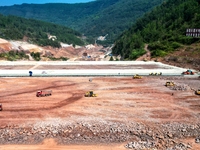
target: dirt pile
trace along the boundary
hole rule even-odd
[[[12,45],[7,41],[3,39],[0,38],[0,52],[8,51],[12,49]]]

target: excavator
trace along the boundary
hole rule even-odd
[[[174,86],[175,85],[173,81],[167,81],[165,85],[166,87],[170,86]]]
[[[196,90],[195,93],[196,95],[200,95],[200,88]]]
[[[141,79],[142,77],[137,74],[133,76],[133,79]]]
[[[85,93],[85,97],[97,97],[97,94],[93,94],[95,93],[93,91],[89,91]]]

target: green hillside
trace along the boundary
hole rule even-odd
[[[43,46],[49,45],[55,47],[60,47],[60,42],[77,45],[84,45],[84,42],[83,42],[80,37],[82,35],[78,32],[63,26],[45,22],[31,19],[26,19],[14,16],[8,16],[0,15],[0,38],[15,40],[19,40],[26,39],[28,42],[37,44]],[[52,40],[53,39],[48,39],[48,35],[56,36],[56,39]]]
[[[200,28],[200,0],[167,0],[162,5],[155,8],[149,13],[147,13],[134,24],[132,28],[123,33],[116,41],[115,45],[113,48],[113,53],[116,55],[121,55],[123,59],[127,60],[133,60],[145,53],[144,48],[144,43],[149,44],[148,48],[149,48],[153,57],[163,57],[175,51],[185,45],[189,45],[196,42],[200,42],[199,38],[197,38],[186,36],[186,28]],[[196,54],[200,55],[200,53]]]
[[[0,13],[7,15],[14,15],[26,18],[31,18],[45,21],[49,22],[63,25],[69,27],[82,33],[88,37],[96,38],[99,36],[104,36],[108,34],[107,38],[109,43],[113,43],[114,39],[118,36],[125,30],[132,26],[138,18],[142,16],[147,12],[151,10],[156,6],[162,3],[165,0],[97,0],[89,3],[67,4],[26,4],[3,7],[0,7]]]

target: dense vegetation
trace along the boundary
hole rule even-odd
[[[0,7],[0,13],[7,15],[13,15],[20,16],[26,18],[30,18],[37,19],[58,24],[64,25],[71,28],[76,30],[82,33],[91,39],[97,38],[99,36],[104,36],[108,34],[106,43],[113,43],[114,39],[118,36],[125,30],[132,26],[135,21],[140,17],[151,10],[156,6],[162,3],[165,0],[97,0],[88,3],[68,4],[27,4],[17,5],[5,7]],[[100,40],[96,42],[101,42]]]
[[[62,42],[70,44],[83,45],[84,43],[78,36],[80,37],[82,35],[78,32],[63,26],[36,20],[30,19],[26,19],[14,16],[8,16],[0,15],[0,37],[6,39],[19,40],[23,40],[21,39],[26,38],[29,42],[38,44],[39,45],[44,46],[49,45],[53,47],[60,47],[60,42]],[[56,40],[48,39],[48,34],[51,35],[56,36]]]
[[[30,56],[26,54],[25,51],[21,50],[20,51],[16,50],[10,50],[12,51],[0,53],[0,58],[3,59],[10,61],[23,60],[27,60],[31,59],[28,57]],[[32,58],[33,59],[36,61],[40,61],[41,60],[41,56],[39,52],[31,52],[30,55]],[[69,59],[65,57],[56,58],[54,57],[47,57],[52,61],[58,61],[56,60],[66,61]]]
[[[12,51],[1,53],[0,54],[0,58],[3,58],[10,61],[21,60],[28,60],[29,58],[28,54],[27,56],[26,53],[23,51],[18,51],[10,50]]]
[[[149,44],[148,48],[151,50],[152,57],[162,57],[172,52],[178,48],[183,45],[191,44],[200,40],[197,38],[186,36],[186,28],[199,28],[200,22],[200,0],[168,0],[161,5],[152,10],[150,13],[147,13],[134,24],[133,27],[126,31],[117,39],[114,47],[113,48],[113,54],[117,55],[121,55],[123,59],[134,59],[143,54],[144,50],[144,42]]]

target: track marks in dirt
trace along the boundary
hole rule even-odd
[[[16,92],[14,90],[13,93],[8,94],[8,92],[4,93],[0,95],[0,99],[1,97],[5,98],[6,97],[18,95],[25,94],[35,93],[40,90],[48,90],[56,88],[60,88],[65,87],[75,86],[75,83],[66,84],[60,85],[56,85],[58,84],[53,82],[51,86],[49,86],[42,88],[35,88],[31,90],[27,90],[21,89],[20,92],[17,92],[18,91],[20,90],[16,89]]]
[[[45,111],[46,110],[50,110],[63,107],[67,105],[71,104],[77,101],[83,97],[82,93],[80,96],[80,93],[72,93],[74,94],[70,97],[57,103],[53,104],[51,105],[53,106],[49,106],[38,108],[29,108],[25,109],[27,108],[10,109],[6,109],[3,111],[7,111],[14,112],[12,111],[16,112],[29,111],[36,111],[41,110]]]

